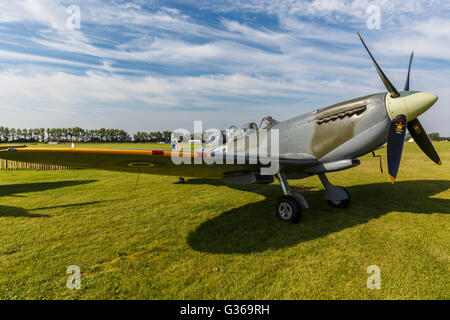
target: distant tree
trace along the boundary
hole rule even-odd
[[[45,129],[43,128],[39,128],[39,132],[40,140],[41,142],[45,142]]]
[[[15,128],[11,128],[10,131],[10,141],[15,141],[17,139],[16,130]]]
[[[440,135],[439,133],[429,133],[428,135],[431,141],[439,141]]]
[[[3,141],[8,142],[10,141],[10,129],[7,127],[4,128],[3,137]]]

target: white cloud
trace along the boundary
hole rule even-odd
[[[74,61],[67,60],[47,57],[46,56],[21,53],[3,50],[0,50],[0,59],[6,59],[17,60],[27,62],[37,62],[57,64],[63,65],[67,65],[83,67],[94,67],[94,66],[87,64]]]
[[[330,82],[325,89],[305,82],[290,83],[261,78],[256,78],[240,74],[229,75],[163,78],[151,77],[132,79],[120,76],[112,76],[90,72],[83,76],[71,75],[66,73],[36,74],[31,76],[17,75],[12,72],[0,73],[0,103],[9,116],[1,122],[13,126],[24,126],[24,112],[34,114],[33,121],[38,126],[47,126],[49,119],[59,118],[58,126],[79,124],[90,118],[94,110],[104,112],[105,118],[114,113],[127,113],[127,117],[122,119],[127,128],[140,129],[133,124],[142,112],[147,113],[152,124],[161,129],[175,124],[180,125],[184,122],[190,123],[198,114],[189,110],[204,110],[208,120],[217,118],[213,111],[222,111],[220,119],[216,119],[216,125],[223,121],[223,111],[242,111],[241,116],[251,116],[250,121],[255,116],[254,109],[258,118],[270,111],[275,117],[286,107],[298,106],[297,97],[307,90],[321,90],[324,95],[337,92]],[[103,124],[102,118],[95,120]],[[285,102],[285,106],[278,105]],[[242,120],[237,118],[233,122]],[[291,110],[295,113],[299,110]],[[230,117],[224,119],[230,121]]]
[[[236,11],[232,16],[244,17],[246,13],[264,13],[276,18],[279,26],[274,30],[248,19],[231,19],[229,14],[214,24],[196,19],[178,8],[156,7],[152,10],[146,10],[143,1],[126,2],[112,1],[107,4],[93,0],[77,0],[82,12],[82,27],[80,31],[68,30],[66,26],[66,2],[45,0],[8,0],[0,2],[0,22],[4,28],[13,22],[34,27],[35,33],[29,36],[22,34],[0,41],[0,62],[14,61],[19,66],[0,72],[0,102],[5,110],[11,111],[8,123],[47,123],[53,119],[60,126],[73,124],[82,125],[102,121],[106,127],[108,123],[124,121],[126,128],[137,129],[149,124],[161,129],[191,121],[200,116],[209,118],[215,126],[227,126],[236,114],[226,110],[238,110],[243,122],[271,113],[275,117],[284,118],[345,99],[384,89],[355,33],[358,29],[367,35],[366,39],[386,73],[400,89],[403,84],[409,50],[416,49],[416,59],[413,69],[413,87],[435,92],[445,97],[447,79],[440,74],[449,69],[448,65],[437,70],[426,64],[436,58],[449,61],[450,26],[448,16],[450,6],[438,1],[379,1],[359,0],[351,1],[319,0],[311,1],[277,0],[219,1],[191,2],[195,6],[218,12]],[[381,5],[382,27],[379,31],[366,31],[366,8],[373,3]],[[438,114],[431,111],[424,120],[443,132],[448,126],[440,121],[428,121]],[[17,46],[40,48],[33,52],[15,52],[2,46],[14,46],[14,38]],[[78,61],[50,56],[46,52],[54,54],[87,57]],[[441,98],[436,106],[440,117],[448,112],[441,107],[445,102]],[[137,76],[119,76],[121,72],[135,73]],[[77,76],[69,73],[70,68],[78,68]],[[154,71],[154,65],[162,66],[162,71]],[[126,62],[126,67],[118,66],[117,61]],[[80,76],[79,69],[88,71]],[[164,74],[167,69],[173,74]]]

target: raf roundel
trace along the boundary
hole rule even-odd
[[[155,165],[153,163],[145,162],[132,162],[134,163],[129,163],[128,166],[133,167],[142,168],[147,167],[151,167]]]

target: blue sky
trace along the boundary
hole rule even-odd
[[[116,127],[130,131],[184,128],[192,130],[194,120],[204,120],[204,128],[220,128],[251,121],[258,122],[266,114],[282,120],[347,99],[385,90],[355,33],[359,30],[385,72],[398,89],[403,89],[410,51],[416,50],[410,89],[433,92],[439,96],[439,102],[420,118],[428,132],[438,131],[450,137],[450,91],[450,3],[446,1],[427,1],[247,0],[184,1],[4,0],[0,2],[0,100],[2,111],[1,125],[16,127],[57,127],[80,126],[85,128]],[[380,7],[380,29],[369,29],[367,8],[372,5]],[[72,5],[79,6],[81,15],[80,29],[67,28],[67,21],[72,14],[66,10]]]

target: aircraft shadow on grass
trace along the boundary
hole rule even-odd
[[[20,184],[0,185],[0,197],[8,196],[21,197],[25,197],[19,194],[34,192],[49,190],[91,183],[98,180],[77,180],[75,181],[61,181],[53,182],[31,183]],[[6,206],[0,205],[0,217],[27,217],[31,218],[42,217],[49,217],[48,215],[42,214],[29,213],[29,211],[35,211],[63,207],[81,206],[95,203],[97,202],[91,202],[89,203],[82,203],[48,207],[28,210],[18,207]]]
[[[400,181],[392,185],[388,182],[353,186],[347,188],[352,198],[352,203],[348,209],[336,209],[329,207],[323,197],[323,190],[317,191],[307,191],[303,193],[309,204],[310,209],[303,211],[301,220],[299,224],[289,224],[278,220],[275,214],[275,204],[280,193],[280,187],[276,185],[256,185],[234,188],[264,195],[266,199],[224,212],[218,216],[201,224],[197,229],[188,235],[188,244],[195,250],[203,252],[222,254],[230,254],[235,253],[246,254],[284,248],[331,234],[347,228],[368,222],[390,212],[399,212],[423,214],[440,213],[446,214],[450,213],[450,199],[441,199],[432,197],[450,188],[450,181],[440,180],[421,180],[417,181]],[[219,185],[218,181],[200,180],[188,180],[187,184],[208,184]]]

